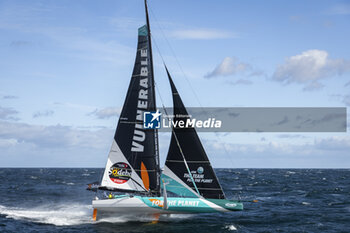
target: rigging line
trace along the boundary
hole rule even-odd
[[[131,177],[130,178],[133,182],[134,180],[134,184],[135,183],[138,185],[147,192],[150,192],[150,190],[148,190],[145,188],[134,179]]]
[[[174,57],[176,62],[184,76],[192,91],[196,99],[201,107],[203,107],[202,106],[198,97],[195,92],[193,87],[189,81],[188,77],[187,76],[183,70],[181,65],[170,43],[165,35],[165,34],[157,18],[151,8],[150,11],[156,22],[159,29],[160,29],[161,33],[165,40],[167,44],[170,49],[173,56]],[[164,63],[164,60],[163,61]]]
[[[174,56],[177,63],[180,68],[181,71],[184,75],[191,89],[195,96],[201,107],[202,108],[203,108],[202,105],[201,105],[198,97],[194,91],[193,87],[192,86],[182,68],[177,58],[175,53],[165,35],[155,15],[152,10],[153,9],[148,10],[150,11],[155,20],[158,25],[159,28],[169,47],[170,48],[173,55]],[[195,183],[192,175],[189,168],[186,160],[183,153],[182,149],[180,145],[177,137],[176,134],[172,128],[172,132],[175,138],[181,154],[184,160],[185,165],[190,177],[193,184],[198,194],[200,195],[200,194]],[[156,41],[152,35],[151,35],[156,46],[158,52],[165,66],[165,62],[164,59],[156,42]],[[168,115],[165,109],[164,104],[164,103],[161,98],[162,105],[165,112]],[[157,86],[156,87],[156,88],[160,97],[161,97],[159,90]]]
[[[155,85],[154,74],[153,54],[152,51],[152,43],[151,36],[152,36],[151,32],[149,19],[148,8],[147,0],[144,0],[145,10],[146,21],[147,29],[148,33],[147,34],[149,48],[150,58],[150,65],[151,71],[152,81],[153,89]],[[159,171],[159,173],[157,173],[157,190],[160,194],[160,188],[161,190],[160,183],[160,168],[159,163],[160,165],[159,150],[159,144],[158,133],[158,129],[155,129],[154,132],[154,138],[156,161],[157,167]],[[154,106],[156,109],[156,100],[154,97]]]
[[[181,147],[178,140],[176,133],[175,134],[173,127],[172,129],[172,133],[174,136],[176,140],[176,142],[181,154],[186,168],[188,173],[195,188],[195,189],[199,196],[200,195],[199,191],[195,183],[186,160]],[[165,108],[164,103],[160,94],[160,92],[156,84],[156,89],[160,97],[162,103],[162,107],[168,118],[170,118]]]
[[[148,10],[150,11],[157,24],[158,28],[160,29],[161,33],[165,40],[167,44],[171,51],[171,52],[174,57],[176,62],[185,78],[191,89],[191,90],[200,106],[201,110],[205,113],[206,116],[208,116],[207,113],[203,107],[192,85],[187,76],[183,70],[181,65],[170,43],[165,35],[164,31],[161,26],[157,18],[152,10],[153,9]],[[229,154],[227,149],[226,148],[224,145],[225,157],[228,158],[233,168],[235,167],[232,158],[227,154]],[[159,54],[163,62],[164,64],[165,62],[162,55],[161,54],[160,50],[157,45],[153,36],[152,35],[153,40],[155,43]],[[219,133],[215,132],[215,135],[219,137],[221,137],[221,135]]]
[[[200,195],[199,191],[195,183],[191,172],[190,171],[189,167],[186,160],[181,147],[178,140],[177,136],[173,128],[172,129],[172,135],[173,133],[175,140],[176,138],[176,142],[182,156],[185,166],[193,184],[198,195]],[[162,103],[162,107],[164,111],[168,118],[170,118],[165,108],[164,103],[159,90],[155,82],[155,86],[159,96]],[[165,63],[164,64],[165,66]]]

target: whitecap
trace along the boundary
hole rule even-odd
[[[231,231],[234,231],[238,229],[233,225],[228,225],[226,226],[225,227],[225,228]]]

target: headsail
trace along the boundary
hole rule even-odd
[[[126,97],[115,134],[113,143],[111,148],[101,184],[101,188],[105,189],[125,191],[146,191],[158,196],[160,195],[159,172],[158,134],[156,129],[143,129],[143,120],[144,112],[155,111],[156,109],[152,57],[150,44],[149,27],[146,25],[138,29],[138,45],[134,68]]]
[[[178,129],[180,128],[173,128],[173,131],[164,170],[162,174],[165,180],[170,183],[166,186],[168,191],[181,195],[194,196],[198,195],[197,190],[198,190],[200,196],[206,198],[221,199],[225,199],[225,196],[220,185],[213,169],[209,161],[205,151],[194,128]],[[167,72],[172,91],[174,110],[174,121],[184,120],[189,119],[188,114],[186,109],[172,80],[172,79],[167,69]]]

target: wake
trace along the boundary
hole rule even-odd
[[[58,205],[45,205],[32,208],[8,207],[0,205],[0,214],[6,216],[6,218],[11,218],[17,220],[23,220],[35,222],[39,223],[50,224],[58,226],[76,225],[93,223],[92,220],[92,209],[91,205],[75,204],[60,204]]]
[[[123,215],[119,216],[101,219],[96,222],[92,220],[92,205],[72,203],[70,204],[44,205],[33,208],[9,207],[4,206],[0,204],[0,215],[5,215],[5,217],[17,220],[22,220],[45,224],[49,224],[59,226],[65,226],[76,225],[101,223],[105,222],[112,223],[139,222],[151,222],[155,220],[152,216],[132,216],[128,215],[124,216]],[[180,221],[190,218],[194,215],[185,214],[187,215],[179,214],[173,214],[169,215],[160,217],[160,222],[172,222]]]

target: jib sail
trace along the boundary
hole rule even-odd
[[[225,196],[220,185],[213,169],[209,161],[205,151],[194,128],[173,128],[173,129],[170,145],[164,168],[162,175],[163,180],[169,183],[166,190],[183,196],[201,196],[205,198],[221,199],[225,199]],[[167,69],[167,72],[172,91],[174,111],[173,113],[174,117],[173,121],[186,121],[189,117],[186,109]]]

